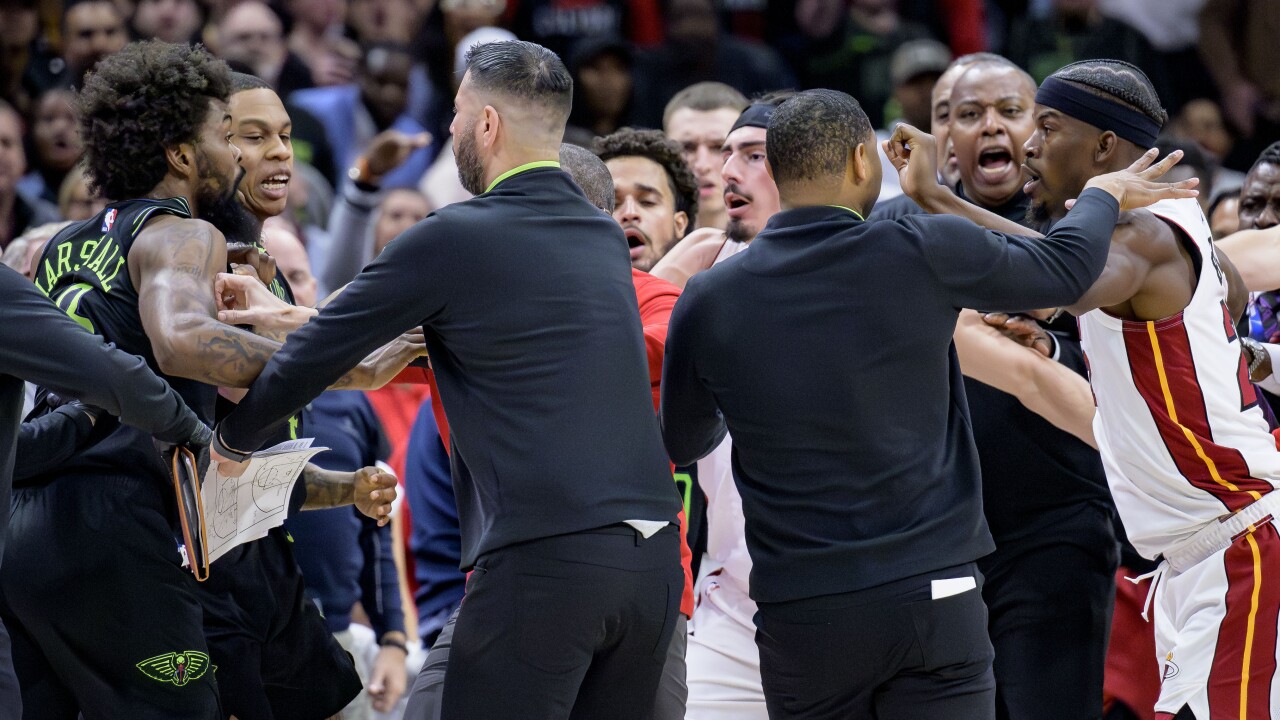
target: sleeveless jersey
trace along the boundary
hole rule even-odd
[[[1111,490],[1131,543],[1144,557],[1153,558],[1217,518],[1247,506],[1280,484],[1280,456],[1257,401],[1227,304],[1227,285],[1212,244],[1208,223],[1195,199],[1161,201],[1147,209],[1171,225],[1195,261],[1197,277],[1191,300],[1182,312],[1157,321],[1127,321],[1094,309],[1080,318],[1081,333],[1097,407],[1094,429]]]
[[[303,436],[303,413],[299,412],[290,418],[289,422],[284,425],[265,442],[264,447],[268,447],[282,442],[298,439]],[[277,298],[291,305],[296,305],[295,298],[282,270],[277,267],[274,279],[267,287]],[[218,395],[215,410],[215,417],[219,422],[235,408],[235,404]],[[252,244],[261,252],[267,251],[260,241]]]
[[[98,334],[124,351],[142,357],[151,369],[167,381],[203,422],[212,425],[216,388],[192,380],[162,375],[140,319],[137,290],[131,283],[128,262],[131,246],[147,221],[162,214],[190,218],[191,212],[184,197],[159,200],[139,199],[113,203],[95,217],[66,227],[47,244],[37,268],[35,284],[85,330]],[[150,436],[124,424],[99,443],[78,453],[55,471],[59,474],[97,474],[154,477],[162,481],[168,477]]]

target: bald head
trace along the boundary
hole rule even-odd
[[[1017,198],[1024,181],[1021,168],[1025,158],[1024,146],[1034,130],[1034,115],[1036,84],[1028,73],[1002,59],[1000,62],[983,61],[970,65],[955,83],[951,95],[950,140],[964,192],[971,200],[987,208],[995,208]]]

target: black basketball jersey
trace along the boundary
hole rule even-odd
[[[157,200],[139,199],[113,203],[95,217],[69,226],[57,234],[46,246],[36,272],[35,284],[75,321],[89,331],[98,334],[122,350],[143,358],[151,369],[164,378],[204,422],[212,426],[217,388],[197,381],[164,375],[158,366],[140,318],[138,290],[132,285],[128,265],[131,246],[149,219],[163,214],[189,219],[192,213],[184,197]],[[167,477],[150,435],[124,424],[104,440],[76,455],[55,471],[57,475],[90,474]]]
[[[303,413],[299,412],[292,417],[287,424],[281,426],[280,431],[275,433],[266,441],[264,448],[283,442],[298,439],[303,436]],[[274,279],[267,287],[276,297],[291,305],[297,305],[290,286],[281,270],[277,268]],[[235,404],[219,396],[216,403],[215,419],[220,420],[234,409]],[[265,252],[265,247],[259,242],[254,243],[260,252]]]

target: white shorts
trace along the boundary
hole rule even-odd
[[[755,643],[755,629],[751,619],[755,610],[755,604],[730,585],[720,585],[713,576],[704,577],[699,589],[695,611],[689,625],[690,631],[686,653],[688,692],[686,720],[768,720],[761,680],[759,652]]]
[[[1190,706],[1196,720],[1280,720],[1280,684],[1277,680],[1277,628],[1280,623],[1280,536],[1271,522],[1237,536],[1231,544],[1181,573],[1168,572],[1157,584],[1155,602],[1156,651],[1163,679],[1156,707],[1156,720],[1171,720],[1183,706]]]

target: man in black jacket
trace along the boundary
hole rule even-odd
[[[771,119],[765,147],[784,207],[757,237],[751,250],[692,278],[673,312],[663,382],[663,436],[673,461],[687,464],[713,449],[728,427],[735,439],[734,470],[743,501],[766,701],[772,718],[917,717],[994,718],[994,685],[977,561],[994,547],[982,513],[977,459],[952,338],[959,307],[1045,307],[1079,297],[1101,272],[1130,172],[1094,178],[1069,216],[1041,241],[991,232],[955,218],[907,218],[894,222],[863,222],[878,196],[880,169],[872,127],[856,101],[840,92],[812,89],[783,103]],[[903,307],[913,308],[912,332],[903,334],[895,319]]]
[[[10,268],[0,268],[0,452],[0,552],[4,544],[23,401],[23,381],[31,382],[99,407],[164,442],[189,444],[198,450],[208,444],[209,431],[176,393],[139,358],[116,349],[96,335],[87,332],[45,298],[30,282]],[[0,624],[0,719],[16,720],[22,716],[22,701],[10,656],[10,639]],[[56,423],[64,432],[46,438],[60,451],[80,443],[88,436],[94,420],[89,413],[73,412],[70,423]],[[32,444],[22,443],[23,452],[42,454],[53,448],[46,444],[41,452]]]
[[[588,202],[557,161],[571,94],[569,75],[555,54],[529,42],[480,44],[469,53],[452,129],[462,185],[479,197],[440,210],[401,236],[330,305],[290,337],[233,413],[220,422],[220,455],[234,460],[259,447],[266,435],[373,348],[414,326],[422,325],[451,430],[451,459],[461,527],[463,569],[471,570],[465,603],[457,621],[443,696],[443,718],[533,717],[642,718],[653,703],[682,588],[677,521],[679,505],[652,410],[640,323],[622,229]]]

